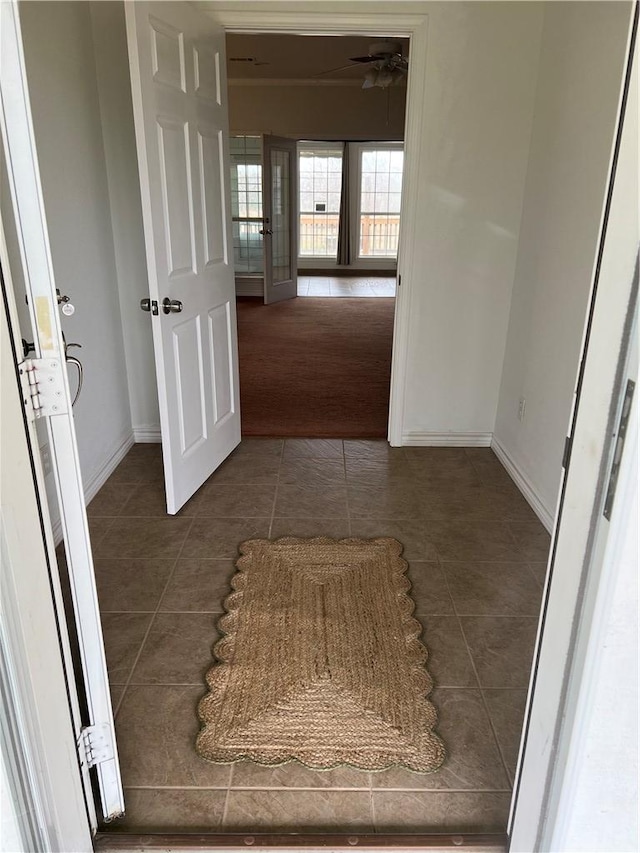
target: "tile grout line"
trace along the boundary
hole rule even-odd
[[[286,443],[286,438],[282,440],[282,444],[279,461],[273,502],[271,515],[267,537],[271,541],[277,503],[280,481],[280,475]]]
[[[342,446],[342,458],[345,483],[345,495],[347,518],[347,528],[349,537],[352,538],[352,524],[349,497],[349,484],[347,475],[346,456],[344,443],[344,439],[341,440]]]
[[[508,767],[501,743],[497,736],[496,730],[491,717],[485,695],[485,690],[491,688],[482,688],[481,686],[480,690],[482,701],[490,721],[490,722],[498,748],[499,752],[509,783],[509,790],[513,790],[513,781],[511,772]],[[524,723],[524,716],[523,721]]]
[[[271,792],[276,791],[281,792],[356,793],[368,793],[370,789],[365,787],[328,787],[258,786],[217,786],[205,785],[201,786],[177,785],[127,785],[126,790],[161,790],[216,791],[247,792],[256,791]],[[373,793],[397,793],[458,794],[509,793],[511,787],[497,788],[407,788],[382,787],[373,789]]]
[[[195,520],[195,515],[191,520],[173,564],[158,600],[157,606],[153,612],[150,621],[132,665],[128,678],[124,685],[116,710],[114,712],[114,719],[119,711],[127,690],[131,683],[135,669],[138,663],[152,627],[159,612],[160,606],[170,582],[173,577],[186,542]]]
[[[506,778],[509,784],[509,790],[511,790],[511,779],[491,715],[485,697],[483,687],[481,683],[475,661],[471,652],[456,603],[451,592],[446,574],[443,570],[444,579],[452,599],[454,610],[467,652],[475,675],[482,704],[490,726]]]
[[[223,830],[226,825],[228,812],[229,800],[231,792],[231,783],[233,771],[233,766],[231,766],[226,789],[221,823],[220,825]],[[201,787],[197,790],[203,790]]]
[[[372,774],[369,772],[370,784],[369,792],[370,796],[370,805],[371,823],[372,829],[375,834],[376,831],[376,824],[377,824],[375,812],[374,799],[374,790],[373,785]]]

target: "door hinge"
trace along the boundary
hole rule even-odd
[[[566,436],[565,441],[562,462],[562,467],[566,470],[568,466],[570,458],[573,440],[571,436]]]
[[[618,427],[616,441],[609,479],[606,497],[603,510],[603,514],[606,519],[610,520],[613,505],[616,492],[622,456],[625,443],[635,387],[635,382],[629,378],[625,391]]]
[[[401,274],[398,274],[397,279],[397,286],[400,287],[402,283],[402,278]]]
[[[23,403],[28,413],[30,420],[41,417],[65,414],[67,410],[64,387],[64,379],[62,362],[58,359],[32,358],[23,360],[18,367],[22,391]]]
[[[78,742],[78,752],[81,766],[85,766],[89,768],[93,767],[114,757],[114,752],[110,726],[105,723],[86,727],[81,730]]]

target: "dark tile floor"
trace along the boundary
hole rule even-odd
[[[505,829],[549,542],[549,537],[492,452],[483,448],[391,448],[383,441],[289,440],[253,439],[242,444],[175,518],[165,516],[160,448],[136,444],[89,507],[97,579],[127,805],[127,817],[112,829],[153,830],[333,830],[358,828],[362,831],[499,831]],[[345,767],[321,774],[295,764],[266,769],[247,762],[230,767],[210,765],[195,755],[196,705],[203,692],[223,599],[228,592],[238,543],[246,538],[320,534],[334,537],[391,535],[404,543],[418,619],[424,627],[441,734],[448,748],[448,760],[438,772],[424,776],[398,768],[371,774]]]

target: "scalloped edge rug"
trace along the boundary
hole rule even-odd
[[[437,770],[445,758],[445,747],[435,731],[437,712],[427,697],[434,685],[425,665],[429,654],[418,638],[423,628],[412,616],[414,608],[400,542],[390,538],[341,540],[285,538],[273,541],[256,539],[242,543],[232,586],[219,627],[225,636],[213,647],[218,661],[206,675],[209,691],[197,706],[202,725],[195,748],[206,761],[228,764],[247,759],[269,767],[296,760],[310,768],[324,771],[343,764],[371,772],[399,765],[416,772],[429,773]]]

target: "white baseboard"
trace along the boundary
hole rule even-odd
[[[236,293],[236,296],[240,296],[263,297],[264,293],[264,286],[262,280],[252,281],[249,279],[236,279],[235,289]]]
[[[493,434],[490,432],[430,432],[413,431],[402,434],[402,446],[421,446],[480,447],[487,447],[491,445]]]
[[[494,435],[490,446],[505,469],[549,533],[552,531],[556,514],[547,507],[533,486],[529,478],[512,458],[497,438]]]
[[[149,425],[141,425],[133,427],[133,434],[135,443],[161,443],[161,433],[160,426],[156,424],[151,424]]]
[[[133,432],[128,431],[114,446],[112,451],[103,464],[89,479],[83,482],[85,505],[88,505],[102,487],[131,448],[135,442]],[[62,540],[62,531],[61,520],[52,518],[52,530],[56,547]]]
[[[135,442],[133,432],[129,431],[114,445],[114,448],[103,464],[93,475],[91,479],[84,481],[84,490],[86,505],[92,500],[131,448]]]

